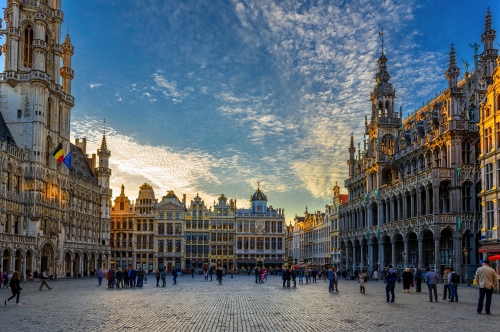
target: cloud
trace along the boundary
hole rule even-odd
[[[99,87],[103,85],[102,83],[90,83],[89,85],[91,89],[93,89]]]
[[[221,184],[227,181],[227,174],[237,173],[243,176],[252,174],[251,169],[240,165],[240,158],[236,155],[224,159],[208,152],[194,149],[176,149],[166,146],[155,146],[141,142],[132,136],[119,133],[109,124],[106,128],[106,135],[107,147],[111,151],[110,164],[113,174],[111,178],[111,186],[115,195],[119,194],[121,185],[125,184],[132,200],[140,185],[146,182],[152,185],[158,199],[169,190],[174,190],[179,197],[184,194],[192,198],[198,193],[206,202],[211,202],[217,199],[218,194],[209,193],[201,188],[205,182]],[[71,139],[87,137],[87,151],[92,154],[100,147],[102,134],[99,130],[102,125],[100,120],[92,117],[85,116],[71,123]],[[246,198],[232,196],[232,192],[227,194],[245,203]],[[224,174],[217,173],[218,169],[225,169]]]

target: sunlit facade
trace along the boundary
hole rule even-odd
[[[156,218],[157,230],[155,237],[157,246],[155,252],[155,269],[165,269],[171,273],[173,269],[178,270],[185,270],[184,233],[185,222],[184,217],[186,212],[185,199],[185,195],[182,201],[175,195],[174,191],[170,190],[167,195],[162,197],[161,201],[154,206],[155,210],[153,214]]]
[[[228,200],[223,193],[218,199],[218,203],[214,202],[214,208],[210,216],[210,234],[211,254],[210,259],[212,267],[222,267],[227,270],[235,267],[234,257],[235,237],[235,211],[236,201]]]
[[[88,156],[86,150],[86,139],[76,140],[74,145],[70,141],[71,111],[74,105],[71,86],[74,75],[71,62],[74,51],[69,35],[61,41],[61,26],[64,18],[61,1],[7,1],[4,13],[6,28],[2,30],[5,41],[2,50],[5,54],[5,72],[0,74],[0,151],[2,179],[0,186],[0,250],[4,271],[18,271],[24,278],[28,269],[41,271],[48,268],[50,273],[68,277],[90,275],[99,268],[107,269],[110,257],[110,243],[109,220],[111,191],[109,187],[111,172],[109,165],[110,153],[104,135],[97,155]],[[69,169],[55,160],[51,153],[61,144],[64,156],[72,152],[72,163]]]
[[[210,212],[207,208],[203,200],[197,195],[192,201],[185,215],[185,244],[184,248],[185,258],[185,269],[189,271],[193,269],[198,272],[209,267],[212,258],[210,250],[211,246]]]
[[[459,70],[453,45],[450,52],[447,74],[448,87],[404,120],[395,107],[396,90],[390,82],[390,77],[387,65],[388,60],[383,51],[380,57],[375,87],[371,95],[371,118],[365,122],[366,139],[357,150],[352,137],[349,148],[349,178],[344,182],[348,192],[348,202],[340,206],[339,216],[341,245],[341,268],[350,271],[365,269],[371,270],[383,268],[390,264],[400,269],[407,267],[431,268],[441,273],[446,266],[452,266],[463,275],[466,261],[464,247],[471,251],[467,261],[472,270],[479,262],[478,247],[481,234],[485,234],[480,202],[482,197],[481,170],[478,159],[481,153],[479,137],[480,105],[492,80],[491,76],[496,65],[492,54],[496,55],[498,51],[492,47],[491,18],[488,11],[483,39],[484,53],[475,55],[474,69],[465,73],[465,77],[459,81]],[[480,46],[473,44],[476,54]],[[483,149],[492,152],[493,147]]]

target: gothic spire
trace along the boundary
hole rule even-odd
[[[449,58],[449,67],[447,71],[446,72],[446,77],[449,81],[449,88],[455,88],[457,87],[457,83],[458,77],[460,73],[460,69],[457,67],[455,49],[454,51],[454,46],[452,43]]]
[[[120,196],[124,196],[124,185],[122,184],[121,188],[121,192]]]

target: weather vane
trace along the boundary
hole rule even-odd
[[[382,54],[384,54],[384,31],[382,27],[382,31],[377,34],[381,37],[381,44],[382,50]]]

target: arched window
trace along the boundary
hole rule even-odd
[[[462,188],[462,211],[465,212],[472,212],[472,203],[471,184],[472,183],[466,182]]]
[[[462,143],[462,162],[465,163],[471,163],[471,145],[469,141]]]
[[[25,28],[24,33],[23,54],[23,63],[24,67],[31,68],[32,68],[33,64],[33,48],[32,50],[34,32],[30,24]]]

